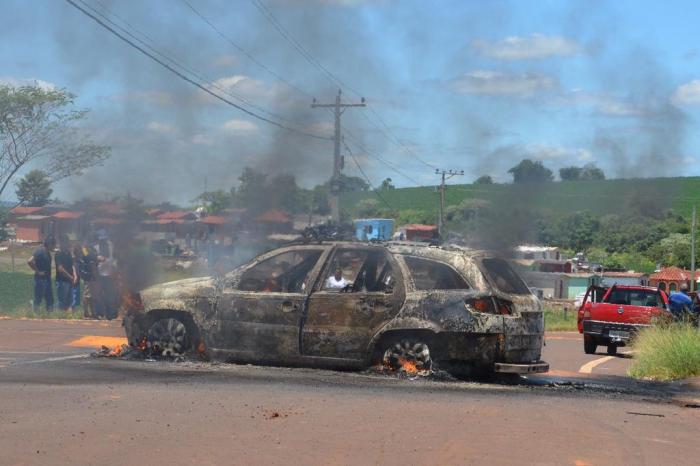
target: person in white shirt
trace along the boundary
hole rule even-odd
[[[327,278],[325,285],[325,289],[342,289],[346,287],[349,283],[342,275],[342,269],[336,269],[335,274]]]

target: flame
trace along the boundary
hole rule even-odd
[[[419,372],[416,362],[414,361],[409,360],[405,358],[399,358],[399,362],[401,365],[402,370],[406,373],[411,375],[416,374]]]
[[[118,356],[122,353],[123,349],[124,348],[120,345],[112,349],[108,354],[109,357],[114,357]]]

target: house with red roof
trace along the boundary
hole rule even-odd
[[[81,211],[62,210],[51,215],[53,222],[54,235],[58,238],[63,235],[67,235],[70,239],[75,240],[82,238],[88,233],[88,224],[85,220],[85,213]]]
[[[679,268],[679,267],[672,266],[663,269],[649,276],[649,285],[658,288],[667,292],[678,291],[681,287],[684,284],[690,288],[690,284],[694,274],[690,271]],[[696,283],[700,273],[696,271],[695,276]]]
[[[287,233],[292,231],[293,227],[293,218],[287,213],[279,209],[271,209],[255,217],[254,222],[257,226],[259,230],[263,230],[267,233]]]

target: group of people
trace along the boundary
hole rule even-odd
[[[56,246],[54,238],[47,238],[28,260],[28,265],[34,272],[34,291],[33,308],[36,313],[43,302],[48,313],[54,310],[52,272],[55,279],[56,301],[59,309],[72,312],[81,306],[84,318],[112,319],[117,316],[119,301],[116,282],[116,266],[112,242],[104,232],[100,232],[89,240],[72,244],[66,235],[59,237],[58,248],[54,253]]]

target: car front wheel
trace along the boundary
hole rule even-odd
[[[148,329],[146,339],[146,348],[152,355],[168,357],[173,357],[181,355],[187,351],[189,343],[186,326],[180,320],[173,318],[163,318],[155,321]]]
[[[423,373],[432,369],[432,361],[429,347],[427,343],[418,339],[412,338],[406,338],[395,340],[388,344],[385,348],[382,359],[382,364],[386,367],[398,372],[409,374]]]

